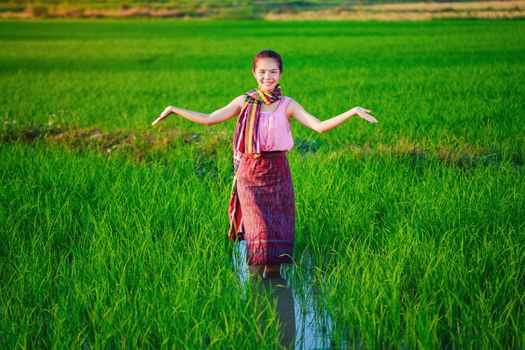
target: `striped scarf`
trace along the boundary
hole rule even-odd
[[[230,225],[228,236],[232,241],[240,240],[244,240],[244,227],[242,217],[242,213],[237,192],[237,177],[239,164],[243,153],[260,153],[260,144],[258,138],[258,123],[262,103],[268,105],[282,98],[280,84],[277,84],[274,90],[269,93],[264,92],[259,89],[253,89],[246,93],[247,97],[240,113],[237,124],[233,144],[233,162],[234,174],[228,213]]]

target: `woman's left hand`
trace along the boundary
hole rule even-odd
[[[360,107],[354,107],[352,110],[354,115],[357,115],[362,118],[372,123],[376,123],[378,122],[377,119],[367,113],[372,112],[368,109],[367,109]]]

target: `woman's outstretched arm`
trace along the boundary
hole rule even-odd
[[[348,119],[355,115],[357,115],[366,120],[373,123],[379,122],[372,116],[366,113],[372,112],[370,110],[360,107],[355,107],[339,115],[324,121],[320,121],[319,119],[307,112],[298,102],[291,100],[287,109],[289,109],[290,115],[303,125],[311,129],[320,133],[323,133],[338,126]]]
[[[152,122],[152,126],[156,125],[159,122],[172,114],[177,114],[191,121],[205,125],[211,125],[223,122],[236,116],[239,114],[244,103],[246,95],[241,95],[234,99],[226,106],[209,114],[188,110],[173,106],[168,106],[155,121]]]

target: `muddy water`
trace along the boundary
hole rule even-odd
[[[335,344],[331,340],[332,321],[327,311],[315,296],[312,286],[312,275],[308,273],[297,278],[297,272],[293,265],[282,265],[280,273],[258,275],[261,279],[260,292],[271,292],[277,300],[277,311],[281,320],[281,344],[290,349],[325,349],[334,348]],[[238,276],[242,286],[254,285],[254,277],[250,276],[250,271],[245,261],[246,253],[246,243],[244,241],[236,243],[232,256],[233,267]],[[311,271],[308,268],[309,262],[303,260],[301,264],[306,265],[304,271]]]

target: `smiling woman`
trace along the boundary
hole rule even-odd
[[[228,236],[233,241],[245,240],[247,247],[246,261],[254,275],[265,278],[279,272],[281,264],[293,263],[293,255],[296,214],[293,183],[286,154],[293,146],[293,140],[290,128],[290,118],[294,118],[303,125],[320,133],[333,129],[355,115],[375,124],[377,119],[368,114],[370,110],[360,107],[355,107],[339,115],[325,121],[321,121],[306,111],[300,104],[289,97],[282,95],[279,82],[283,72],[283,63],[280,55],[272,50],[263,50],[256,55],[253,61],[252,73],[258,84],[257,88],[237,97],[226,106],[212,113],[208,114],[192,111],[169,105],[152,124],[152,126],[174,113],[194,122],[206,125],[212,125],[239,116],[233,142],[233,159],[234,171],[232,188],[228,213],[230,225]]]

